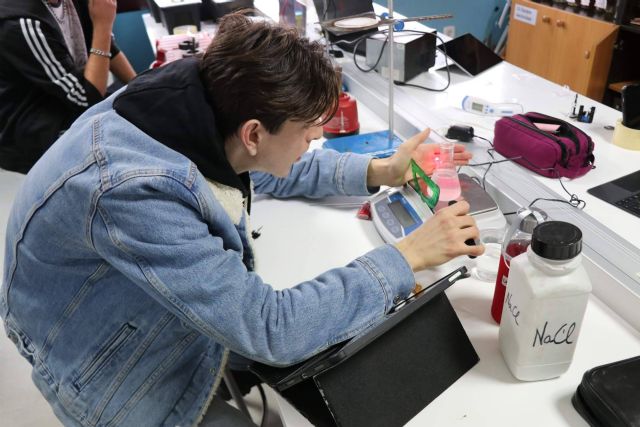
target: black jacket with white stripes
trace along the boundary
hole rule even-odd
[[[76,67],[59,26],[45,4],[43,0],[0,0],[0,168],[26,173],[54,141],[84,110],[102,99],[97,89],[83,77],[84,70]],[[73,0],[82,26],[88,50],[91,45],[92,25],[86,0]],[[114,57],[119,51],[112,39],[111,52]]]

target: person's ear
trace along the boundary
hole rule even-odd
[[[239,133],[240,138],[247,152],[251,156],[256,156],[261,142],[263,139],[266,129],[262,125],[260,121],[256,119],[250,119],[241,125]]]

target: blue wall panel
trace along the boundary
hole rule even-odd
[[[148,69],[155,56],[142,20],[142,14],[150,12],[145,9],[143,10],[118,13],[113,26],[113,32],[115,36],[118,47],[124,52],[135,71],[138,73]]]

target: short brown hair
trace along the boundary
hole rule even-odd
[[[212,103],[219,130],[224,138],[236,132],[243,122],[252,119],[258,119],[271,134],[276,133],[287,119],[311,124],[322,118],[327,122],[337,109],[340,81],[329,60],[324,54],[322,45],[299,36],[295,28],[287,28],[262,21],[253,21],[242,13],[234,13],[223,17],[219,23],[219,29],[203,57],[200,70],[201,78]]]

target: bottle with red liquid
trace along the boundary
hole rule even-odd
[[[519,209],[516,217],[507,231],[503,242],[502,253],[500,258],[494,293],[491,309],[491,315],[496,322],[500,324],[508,279],[511,259],[516,256],[525,253],[531,241],[533,230],[538,224],[547,220],[547,215],[543,210],[533,207]]]

